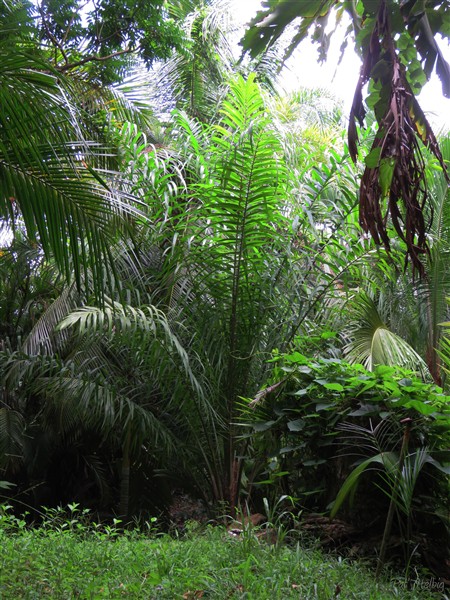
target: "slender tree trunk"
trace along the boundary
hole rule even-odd
[[[131,467],[130,454],[130,441],[131,435],[130,426],[128,426],[123,447],[123,451],[121,469],[120,491],[119,514],[120,518],[128,518],[129,514],[130,479],[130,471]]]

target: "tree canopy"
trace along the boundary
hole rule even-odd
[[[121,80],[128,66],[138,59],[150,67],[155,60],[168,58],[174,49],[182,50],[184,37],[181,26],[169,15],[165,1],[101,0],[97,2],[85,2],[78,0],[47,0],[16,2],[12,0],[3,0],[0,10],[0,21],[8,14],[6,32],[9,38],[22,46],[35,48],[38,46],[54,69],[61,73],[76,72],[104,84],[110,84]]]

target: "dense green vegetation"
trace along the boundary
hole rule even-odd
[[[351,533],[334,545],[357,554],[367,538],[379,570],[389,558],[411,575],[416,568],[449,580],[450,415],[447,374],[450,369],[449,307],[450,206],[446,166],[450,160],[450,138],[436,139],[414,96],[435,63],[445,86],[449,70],[431,34],[448,35],[448,16],[439,2],[400,5],[394,1],[354,2],[357,44],[364,61],[360,86],[371,79],[364,107],[359,86],[346,142],[340,103],[320,90],[301,90],[287,97],[276,94],[276,73],[282,52],[273,39],[261,45],[254,40],[255,27],[263,17],[276,19],[275,38],[294,16],[301,16],[301,33],[321,24],[316,1],[307,2],[312,13],[293,15],[279,0],[256,19],[243,41],[253,58],[240,57],[230,42],[233,26],[225,2],[178,1],[147,3],[104,0],[81,19],[77,1],[31,3],[2,0],[0,16],[0,490],[17,516],[28,510],[19,534],[2,529],[5,544],[44,545],[61,531],[28,532],[26,525],[37,521],[44,508],[74,503],[90,510],[102,534],[93,538],[115,553],[105,523],[145,522],[152,513],[166,529],[173,526],[171,508],[177,493],[201,500],[208,517],[262,512],[272,525],[289,497],[293,523],[339,517]],[[301,550],[279,549],[280,578],[272,584],[283,598],[284,563]],[[157,542],[136,537],[136,557],[141,544],[176,553],[169,538]],[[75,576],[66,573],[50,593],[66,594]],[[246,551],[261,565],[270,559],[270,550],[250,547]],[[254,564],[242,562],[237,551],[238,568],[257,586]],[[187,579],[172,594],[206,586],[205,580]],[[76,553],[85,551],[77,538],[60,536]],[[221,532],[212,532],[195,543],[219,544]],[[114,531],[117,546],[131,542]],[[320,585],[306,575],[300,586]],[[129,586],[147,585],[144,575]],[[418,42],[430,18],[428,37]]]
[[[20,519],[15,520],[6,512],[1,512],[0,539],[3,551],[0,560],[0,590],[2,599],[31,598],[184,598],[189,600],[202,597],[219,599],[234,598],[328,598],[334,597],[389,600],[395,598],[424,600],[433,598],[444,588],[437,580],[417,574],[409,591],[403,578],[376,582],[370,572],[362,566],[356,566],[344,560],[331,559],[313,548],[304,549],[298,544],[293,547],[270,545],[260,539],[261,530],[248,528],[241,539],[232,538],[224,527],[200,528],[192,522],[183,538],[152,534],[152,524],[147,534],[132,531],[123,535],[116,527],[86,526],[86,516],[74,504],[65,516],[64,511],[48,511],[45,520],[38,531],[26,531]]]

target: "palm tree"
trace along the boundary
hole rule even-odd
[[[145,142],[141,141],[142,151],[136,155],[129,154],[131,171],[157,226],[153,232],[154,246],[159,249],[159,266],[150,271],[147,283],[157,304],[164,307],[192,361],[192,367],[211,405],[211,411],[207,412],[197,393],[189,392],[183,416],[188,445],[198,458],[192,464],[199,488],[205,489],[205,475],[213,497],[217,500],[226,500],[234,509],[240,468],[236,445],[235,419],[239,396],[257,385],[258,373],[263,369],[274,337],[279,338],[280,331],[273,312],[286,265],[278,255],[285,237],[281,208],[285,199],[285,172],[282,162],[277,160],[278,142],[264,113],[264,105],[259,89],[253,80],[238,79],[231,83],[231,90],[222,106],[220,124],[208,126],[179,113],[176,123],[178,153],[156,148],[145,151]],[[280,298],[279,308],[286,309],[286,300]]]
[[[89,277],[94,283],[94,292],[101,297],[105,278],[114,279],[114,266],[109,251],[110,242],[115,242],[137,216],[142,214],[119,173],[115,129],[125,121],[132,120],[147,132],[153,121],[148,101],[142,94],[142,77],[136,78],[136,60],[129,62],[127,71],[120,69],[121,79],[130,74],[135,77],[114,85],[101,85],[89,69],[89,54],[81,59],[73,69],[67,68],[67,61],[72,64],[69,54],[79,57],[79,16],[69,19],[64,38],[69,47],[66,52],[51,32],[52,6],[40,6],[41,37],[37,31],[31,3],[2,2],[0,14],[0,27],[5,33],[0,42],[0,101],[3,109],[0,118],[0,222],[14,233],[17,219],[23,224],[29,238],[39,243],[47,257],[51,255],[68,280],[74,277],[79,288]],[[54,24],[57,30],[74,6],[61,7],[60,21]],[[104,56],[97,65],[107,68]],[[53,51],[38,40],[48,40]]]
[[[3,451],[0,466],[5,480],[21,483],[14,496],[28,488],[36,488],[35,502],[53,503],[74,500],[118,511],[120,515],[127,516],[140,508],[130,490],[130,482],[145,471],[147,480],[155,468],[167,468],[168,462],[182,464],[183,460],[174,461],[175,450],[181,439],[177,429],[186,391],[190,387],[199,392],[185,353],[163,313],[155,308],[140,303],[139,308],[110,301],[105,296],[103,308],[83,306],[75,285],[65,288],[48,306],[16,351],[6,344],[0,353],[0,370],[2,381],[0,416],[0,447]],[[60,473],[55,487],[55,468]],[[42,489],[53,495],[42,496]],[[115,481],[120,482],[120,493]]]
[[[443,381],[443,374],[440,365],[440,356],[443,331],[440,324],[448,318],[446,299],[449,293],[448,252],[449,228],[448,217],[448,186],[444,176],[431,159],[428,168],[428,185],[432,202],[430,230],[428,236],[430,251],[426,263],[426,275],[421,281],[414,280],[406,269],[403,273],[395,264],[374,264],[372,269],[364,273],[365,280],[360,287],[366,292],[355,297],[350,326],[347,331],[350,341],[346,349],[351,361],[372,364],[396,364],[418,370],[424,378],[432,377],[439,386]],[[450,149],[448,138],[440,140],[444,160],[448,160]]]
[[[154,91],[160,96],[162,90],[166,97],[167,108],[175,106],[181,110],[185,110],[190,116],[209,122],[214,119],[226,89],[227,81],[232,73],[236,63],[228,36],[231,30],[230,0],[220,0],[215,2],[191,2],[171,3],[169,10],[176,20],[183,22],[185,33],[189,43],[185,51],[175,53],[173,57],[161,65],[157,72]]]
[[[308,332],[314,316],[318,315],[324,298],[349,268],[348,255],[335,256],[339,237],[330,227],[339,223],[353,227],[355,195],[344,195],[345,205],[335,214],[328,212],[328,234],[319,206],[326,189],[353,178],[351,173],[339,173],[335,162],[321,181],[312,212],[300,198],[307,195],[306,187],[300,191],[298,205],[288,196],[288,145],[280,134],[279,125],[270,115],[254,77],[234,79],[220,111],[221,119],[217,125],[202,125],[196,120],[179,113],[175,126],[178,152],[149,146],[143,136],[129,126],[123,133],[133,183],[153,215],[156,265],[146,283],[158,305],[166,307],[169,318],[181,322],[180,338],[193,360],[194,370],[216,413],[207,416],[192,399],[193,410],[184,416],[191,446],[197,453],[196,477],[200,488],[205,488],[204,477],[214,499],[226,501],[232,511],[236,505],[245,444],[239,440],[238,416],[240,397],[254,394],[262,383],[272,349],[288,347],[295,335]],[[324,271],[328,248],[334,257],[335,273]],[[363,245],[352,257],[356,263],[368,252]],[[312,224],[313,214],[317,215],[317,223]]]
[[[227,92],[230,78],[239,72],[245,79],[252,73],[261,86],[272,94],[276,94],[276,84],[281,63],[281,50],[277,45],[266,52],[256,60],[239,60],[237,49],[239,23],[233,11],[233,3],[229,0],[188,0],[169,3],[169,12],[177,22],[182,22],[188,43],[184,50],[176,52],[171,58],[160,65],[156,70],[153,93],[156,105],[164,116],[173,108],[186,111],[189,116],[211,123],[219,118],[218,111]]]

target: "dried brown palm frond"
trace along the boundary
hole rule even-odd
[[[352,159],[356,162],[358,138],[356,127],[356,119],[362,124],[365,114],[362,96],[362,87],[371,79],[375,81],[373,97],[373,104],[379,127],[370,152],[365,160],[366,166],[360,185],[360,223],[364,230],[370,233],[377,244],[383,243],[386,249],[390,249],[388,230],[389,219],[400,238],[405,242],[407,249],[406,260],[410,259],[414,271],[418,271],[420,276],[424,275],[422,256],[429,252],[426,233],[428,228],[424,215],[424,208],[429,197],[426,180],[426,165],[423,155],[423,147],[427,148],[438,160],[449,182],[445,164],[435,136],[414,95],[393,41],[386,4],[384,0],[380,4],[377,19],[362,68],[351,111],[349,129],[349,149]]]

